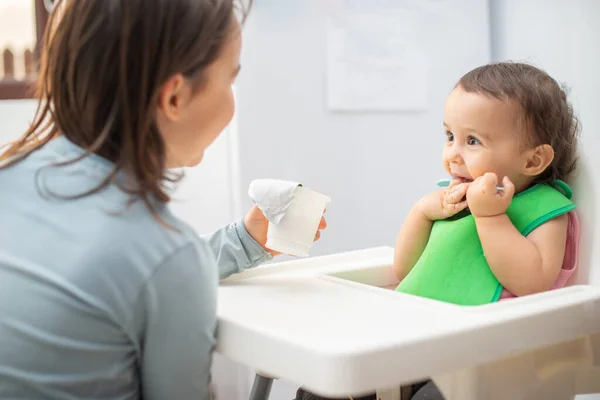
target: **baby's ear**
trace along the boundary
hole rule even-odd
[[[537,176],[543,173],[546,169],[552,162],[554,158],[554,151],[552,147],[548,144],[544,144],[535,147],[525,153],[525,161],[524,174],[527,176]]]

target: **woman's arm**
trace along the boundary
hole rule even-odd
[[[251,268],[271,259],[280,253],[266,249],[267,234],[269,222],[257,206],[253,206],[243,220],[224,228],[205,238],[208,242],[213,250],[217,259],[221,280],[232,274]],[[319,232],[327,227],[326,220],[322,217],[316,233],[314,240],[319,240],[321,233]]]
[[[207,246],[198,246],[194,243],[189,243],[163,262],[149,279],[141,292],[135,305],[135,312],[131,322],[133,330],[139,339],[139,356],[142,398],[149,400],[180,399],[209,399],[210,370],[213,350],[216,342],[215,336],[216,322],[216,305],[218,278],[214,260]]]
[[[246,228],[244,221],[241,220],[237,222],[229,225],[204,238],[208,243],[216,258],[219,271],[219,278],[223,279],[231,275],[256,266],[264,262],[272,259],[272,255],[266,251],[263,247],[252,238]]]

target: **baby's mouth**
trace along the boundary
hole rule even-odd
[[[452,179],[455,180],[459,181],[461,183],[468,183],[473,182],[473,179],[461,176],[456,175],[452,175]]]

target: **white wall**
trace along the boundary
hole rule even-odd
[[[0,101],[0,145],[17,138],[26,131],[32,119],[36,109],[37,102],[32,100],[17,100],[15,101]]]

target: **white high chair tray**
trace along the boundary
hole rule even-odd
[[[392,271],[393,248],[384,247],[273,264],[251,270],[222,282],[218,294],[218,352],[265,375],[295,382],[316,393],[331,397],[370,392],[376,389],[393,387],[421,379],[495,361],[524,351],[551,345],[600,332],[600,289],[589,286],[577,286],[479,307],[462,307],[403,294],[393,291],[397,281]]]

